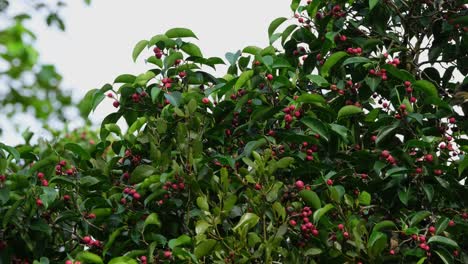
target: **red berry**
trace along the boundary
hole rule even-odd
[[[394,250],[390,250],[389,253],[391,255],[395,255],[395,251]]]
[[[411,86],[411,82],[409,81],[405,81],[404,84],[406,87],[410,87]]]
[[[338,229],[340,230],[344,230],[344,225],[342,224],[338,224]]]
[[[184,78],[186,76],[186,72],[183,71],[178,74],[180,78]]]
[[[164,257],[167,258],[171,258],[172,254],[172,252],[168,250],[164,251]]]
[[[65,167],[67,164],[68,163],[64,160],[61,160],[59,163],[59,164],[61,167]]]
[[[273,79],[273,75],[272,74],[268,74],[266,77],[267,77],[267,79],[271,81]]]
[[[455,226],[456,225],[454,221],[452,220],[450,220],[448,225],[451,227]]]
[[[284,120],[288,123],[292,122],[293,118],[290,114],[286,114],[284,117]]]
[[[346,239],[350,238],[349,237],[349,233],[347,232],[343,232],[343,237]]]
[[[333,180],[329,179],[326,181],[327,185],[331,186],[332,184],[333,186]]]
[[[63,196],[63,198],[65,201],[69,201],[71,199],[70,195],[67,195],[67,194]]]
[[[452,124],[456,123],[456,119],[454,117],[450,117],[452,118],[449,118],[449,122]]]
[[[296,226],[297,224],[298,223],[294,220],[290,220],[289,223],[291,226]]]
[[[91,237],[90,236],[86,236],[82,238],[82,240],[84,243],[89,245],[92,241]]]
[[[43,205],[43,204],[42,200],[38,198],[37,200],[36,198],[36,204],[38,207],[42,207]]]
[[[433,162],[433,155],[432,154],[428,154],[425,156],[425,160],[428,162]]]
[[[430,226],[428,230],[430,233],[434,234],[436,232],[436,228],[434,226]]]
[[[372,135],[371,137],[371,141],[375,142],[377,138],[377,136],[376,135]]]
[[[313,161],[314,159],[315,158],[311,155],[307,155],[306,158],[308,161]]]
[[[402,104],[401,103],[400,108],[402,111],[406,110],[406,105],[405,104]]]
[[[96,217],[97,216],[93,213],[91,213],[87,215],[87,218],[90,219],[95,219]]]
[[[295,182],[295,184],[298,189],[301,190],[303,189],[305,184],[304,183],[303,181],[299,180]]]
[[[391,155],[390,154],[388,150],[383,150],[381,153],[381,157],[383,158],[387,158]]]
[[[40,172],[37,174],[38,179],[42,180],[44,177],[44,173]]]
[[[257,190],[261,190],[262,188],[261,184],[257,183],[255,185],[255,189]]]
[[[41,182],[42,186],[46,186],[46,188],[49,184],[47,180],[45,179],[44,178]]]
[[[312,235],[314,236],[318,236],[319,235],[319,231],[317,229],[313,229],[312,231]]]
[[[141,195],[139,193],[135,192],[134,194],[133,192],[133,197],[135,200],[139,200],[141,197]]]
[[[206,97],[202,99],[202,103],[205,104],[209,104],[210,102],[209,98],[206,98]]]

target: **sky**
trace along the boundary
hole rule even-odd
[[[86,6],[82,0],[68,0],[68,6],[60,12],[66,23],[66,33],[46,27],[41,16],[37,16],[29,25],[37,35],[36,48],[40,51],[40,62],[54,64],[64,78],[62,86],[73,91],[74,98],[78,100],[90,89],[102,87],[105,83],[112,83],[116,76],[124,73],[137,74],[145,72],[150,67],[145,64],[143,55],[135,64],[131,58],[132,49],[137,42],[165,32],[170,28],[183,27],[193,29],[199,40],[195,42],[201,49],[205,57],[216,56],[223,58],[226,52],[234,52],[249,45],[264,47],[268,45],[267,28],[271,21],[278,17],[289,17],[293,14],[289,8],[290,0],[198,0],[93,0],[91,6]],[[112,100],[106,99],[89,118],[98,125],[105,116],[116,110],[112,106]],[[21,139],[11,128],[6,130],[0,141],[12,145],[21,143]],[[32,125],[31,130],[35,131],[39,128]]]

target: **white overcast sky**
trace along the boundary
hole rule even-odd
[[[66,23],[66,32],[48,28],[44,25],[42,17],[38,17],[29,25],[38,36],[36,46],[40,53],[41,62],[54,64],[64,78],[63,87],[73,90],[74,98],[80,98],[90,89],[99,88],[106,83],[112,83],[115,77],[124,73],[138,74],[148,69],[142,58],[134,64],[131,58],[131,53],[134,46],[139,40],[148,39],[173,27],[186,27],[192,29],[199,38],[197,42],[205,56],[217,56],[223,58],[226,52],[234,52],[249,45],[268,46],[267,28],[272,20],[281,16],[290,17],[292,13],[289,8],[289,0],[182,0],[93,0],[91,6],[86,6],[81,0],[66,1],[68,5],[61,13]],[[116,110],[112,107],[112,101],[108,99],[90,117],[97,124],[109,113]],[[21,143],[21,139],[11,128],[3,127],[4,133],[0,141],[9,144]],[[39,129],[31,124],[32,132]]]

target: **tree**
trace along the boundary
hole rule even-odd
[[[112,103],[118,110],[104,119],[95,145],[79,139],[78,135],[35,146],[5,147],[0,165],[1,179],[2,258],[35,259],[42,263],[68,261],[91,263],[448,263],[466,263],[468,219],[467,202],[467,120],[460,109],[451,105],[459,85],[451,77],[456,70],[466,75],[467,29],[467,8],[461,1],[314,1],[292,1],[293,17],[275,19],[267,29],[271,45],[265,48],[250,46],[236,53],[225,54],[230,69],[221,77],[213,76],[204,69],[225,63],[219,58],[205,58],[195,43],[196,36],[190,29],[176,28],[137,43],[133,51],[135,61],[147,47],[154,52],[145,62],[152,68],[138,76],[124,74],[97,90],[90,91],[81,104],[81,111],[88,113],[101,102]],[[123,132],[116,124],[122,117],[130,127]]]
[[[44,1],[27,1],[22,4],[17,1],[10,4],[10,1],[2,0],[0,4],[0,18],[5,22],[0,28],[0,63],[4,66],[0,72],[3,88],[0,97],[0,104],[3,110],[2,114],[12,117],[19,113],[30,112],[39,121],[46,124],[53,120],[68,121],[63,111],[57,111],[56,109],[76,107],[72,101],[70,92],[64,91],[61,86],[62,77],[57,71],[53,64],[42,64],[39,59],[39,53],[36,49],[34,43],[36,36],[27,26],[25,21],[45,13],[45,21],[49,27],[56,26],[61,30],[65,30],[65,25],[60,15],[60,10],[65,6],[65,2],[57,2],[55,6]],[[10,5],[24,6],[22,13],[10,13]]]

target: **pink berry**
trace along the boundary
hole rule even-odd
[[[205,98],[202,99],[202,103],[205,104],[209,104],[210,102],[210,100],[209,99],[205,97]]]
[[[304,183],[303,181],[299,180],[295,182],[295,184],[298,189],[301,190],[303,189],[305,184]]]

